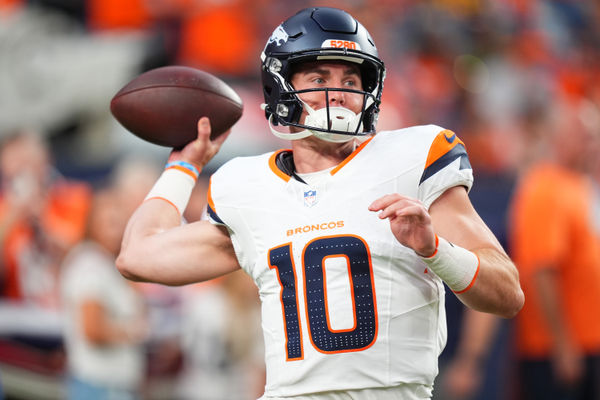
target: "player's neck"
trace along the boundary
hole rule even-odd
[[[296,172],[301,173],[309,173],[323,170],[337,166],[340,163],[354,151],[355,147],[354,140],[344,143],[333,143],[324,141],[313,137],[310,137],[305,139],[293,141],[292,144],[293,155]]]

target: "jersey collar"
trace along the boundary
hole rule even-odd
[[[287,182],[292,178],[292,177],[301,182],[306,183],[295,173],[295,166],[293,158],[293,153],[291,149],[281,149],[274,152],[269,159],[269,167],[277,176]],[[349,155],[338,165],[329,172],[333,176],[338,172],[351,160],[375,137],[373,136],[366,140]]]

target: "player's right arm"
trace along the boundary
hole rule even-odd
[[[181,285],[204,281],[220,276],[238,269],[239,267],[230,238],[225,228],[214,225],[207,221],[200,221],[184,225],[180,225],[181,217],[172,205],[160,199],[151,199],[143,203],[132,216],[126,229],[120,254],[117,259],[117,268],[127,278],[133,280],[160,283],[168,285]]]
[[[171,285],[180,285],[208,280],[239,269],[239,265],[229,236],[226,228],[214,225],[207,221],[200,221],[181,226],[181,214],[171,203],[160,198],[150,198],[140,205],[130,219],[125,231],[120,253],[117,259],[117,268],[128,279],[139,281],[153,282]],[[202,168],[214,156],[228,135],[224,134],[214,140],[210,141],[210,125],[207,118],[201,118],[198,124],[198,138],[179,151],[172,151],[169,161],[186,161]]]

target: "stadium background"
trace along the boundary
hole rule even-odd
[[[379,130],[432,123],[454,130],[466,144],[477,180],[471,196],[477,210],[506,247],[506,209],[516,177],[527,160],[531,135],[541,134],[530,127],[543,110],[554,109],[571,114],[592,131],[600,131],[600,6],[595,1],[555,0],[431,0],[427,1],[383,0],[317,1],[227,0],[0,0],[0,138],[22,128],[37,132],[49,140],[56,169],[66,177],[98,185],[124,160],[141,157],[160,168],[169,150],[143,142],[121,128],[107,109],[112,95],[130,79],[145,70],[169,64],[190,65],[216,74],[236,89],[244,101],[245,113],[220,153],[206,168],[205,175],[233,156],[259,153],[286,146],[268,132],[260,105],[259,54],[273,28],[297,9],[312,5],[336,6],[348,10],[370,30],[387,68]],[[0,378],[8,398],[60,398],[64,365],[61,357],[60,310],[9,309],[0,316]],[[511,322],[504,322],[494,343],[480,399],[511,398]],[[148,385],[159,388],[146,395],[150,398],[171,398],[182,363],[167,371],[149,369]],[[448,297],[449,344],[441,359],[442,365],[451,355],[458,336],[462,306]],[[161,315],[169,321],[179,321],[178,295],[178,291],[159,294],[158,308],[168,305]],[[160,359],[160,347],[149,347],[150,360]]]

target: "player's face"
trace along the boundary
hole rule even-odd
[[[351,63],[339,62],[315,62],[305,64],[296,72],[292,75],[291,82],[293,87],[298,90],[317,88],[341,88],[358,90],[362,90],[362,84],[360,72],[358,66]],[[329,91],[328,97],[324,91],[315,91],[298,94],[299,97],[315,110],[323,108],[327,105],[327,97],[330,107],[344,107],[352,111],[357,114],[362,110],[364,96],[360,94],[341,91]],[[301,119],[302,123],[306,115],[306,110]]]

